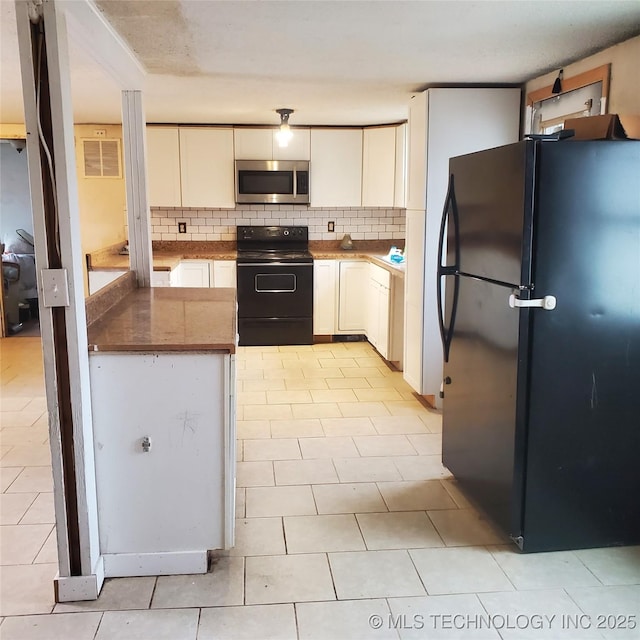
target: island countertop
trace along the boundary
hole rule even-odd
[[[117,352],[206,351],[235,353],[237,329],[236,316],[236,290],[227,288],[159,288],[135,288],[102,316],[88,327],[89,352]]]

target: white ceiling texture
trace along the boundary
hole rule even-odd
[[[490,1],[440,0],[339,0],[95,0],[96,7],[131,48],[147,73],[144,83],[144,102],[148,122],[231,124],[276,124],[280,119],[273,110],[284,107],[294,109],[290,124],[361,125],[396,122],[407,119],[410,94],[429,86],[495,83],[519,84],[640,33],[640,0]],[[69,31],[74,112],[76,123],[120,123],[120,90]],[[23,122],[14,4],[12,0],[0,0],[1,18],[0,121]]]

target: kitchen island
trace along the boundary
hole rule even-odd
[[[88,327],[90,372],[100,543],[106,577],[206,573],[208,550],[233,547],[235,486],[235,387],[236,301],[234,289],[150,288],[132,290]]]

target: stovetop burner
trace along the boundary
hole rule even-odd
[[[313,258],[308,250],[308,227],[298,226],[237,226],[237,254],[239,262],[312,262]]]
[[[312,262],[314,257],[307,251],[288,251],[238,251],[238,260],[242,262]]]

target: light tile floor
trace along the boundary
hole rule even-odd
[[[392,371],[367,343],[338,343],[299,347],[241,348],[238,357],[238,445],[237,548],[217,556],[208,575],[108,579],[97,602],[54,603],[52,582],[57,570],[51,477],[40,341],[36,338],[9,338],[1,341],[0,522],[0,637],[4,640],[187,640],[293,638],[322,640],[370,638],[489,639],[640,638],[640,546],[522,555],[472,506],[440,463],[441,417],[418,402],[398,372]]]

